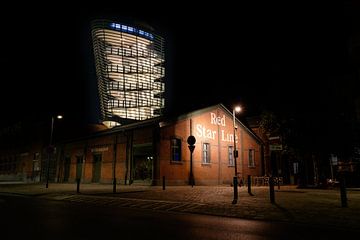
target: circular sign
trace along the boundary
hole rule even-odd
[[[190,135],[187,139],[187,143],[190,145],[194,145],[196,141],[196,138],[194,136]]]

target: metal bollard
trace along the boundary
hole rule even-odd
[[[163,177],[162,180],[163,178],[162,184],[163,182],[162,186],[162,189],[165,190],[165,176],[163,176]]]
[[[248,175],[247,181],[248,185],[248,193],[249,195],[253,195],[251,192],[251,175]]]
[[[345,180],[342,176],[339,180],[340,182],[340,187],[341,203],[341,207],[345,207],[349,206],[347,204],[347,200],[346,187]]]
[[[232,204],[236,204],[238,200],[238,180],[236,176],[233,178],[233,180],[234,194],[234,198],[232,202]]]
[[[77,183],[77,193],[80,193],[79,188],[80,190],[80,178],[78,178],[76,179]]]
[[[280,190],[280,177],[277,177],[277,180],[278,190]]]
[[[113,181],[113,193],[116,193],[116,178],[114,178]]]
[[[275,203],[275,199],[274,186],[274,181],[273,177],[270,177],[269,179],[269,183],[270,199],[271,203],[273,204]]]

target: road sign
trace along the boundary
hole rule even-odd
[[[196,141],[196,138],[194,136],[190,135],[187,139],[188,144],[190,145],[194,145]]]

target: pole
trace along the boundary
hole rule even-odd
[[[113,181],[113,193],[116,193],[116,179],[114,176]]]
[[[80,193],[79,189],[80,191],[80,178],[78,178],[76,179],[77,183],[77,193]]]
[[[192,151],[190,154],[190,183],[193,188],[194,183],[193,182],[193,178],[192,163],[193,162],[192,155]]]
[[[190,150],[190,184],[193,188],[194,184],[194,180],[193,169],[193,154],[194,146],[189,146]]]
[[[341,203],[341,207],[345,207],[349,206],[347,204],[347,198],[346,189],[345,178],[344,176],[340,176],[340,180],[339,178],[340,183],[340,187]]]
[[[234,134],[233,138],[234,144],[234,161],[235,173],[236,178],[237,176],[237,164],[236,157],[237,159],[236,144],[236,133],[235,118],[235,110],[233,110],[233,130]]]
[[[53,129],[54,122],[54,118],[52,115],[51,121],[51,125],[50,138],[48,150],[48,154],[47,169],[47,173],[46,188],[48,188],[49,179],[50,165],[50,159],[52,151],[52,145]]]
[[[276,162],[277,168],[276,166],[277,170],[277,182],[278,190],[280,190],[280,175],[281,167],[280,163],[281,161],[279,152],[276,152]]]
[[[165,176],[163,176],[162,179],[162,189],[165,190]]]
[[[271,177],[269,177],[269,186],[270,196],[270,200],[272,204],[275,204],[275,199],[274,184],[274,179],[271,175]]]
[[[194,179],[193,170],[193,160],[192,155],[195,148],[195,146],[196,138],[194,136],[190,135],[187,140],[189,151],[190,149],[190,169],[189,180],[189,184],[193,187],[195,183]]]
[[[251,180],[251,175],[248,175],[247,184],[248,182],[248,194],[252,196],[253,196],[252,192],[251,191],[251,183],[252,185]]]
[[[236,157],[237,159],[236,142],[236,134],[235,117],[235,109],[233,109],[233,129],[234,135],[233,133],[234,149],[234,155],[233,153],[234,161],[234,170],[235,172],[233,180],[234,194],[234,198],[232,204],[236,204],[238,200],[238,192],[237,185],[238,187],[237,169],[237,164]]]

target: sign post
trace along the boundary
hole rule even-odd
[[[193,172],[192,166],[193,164],[192,155],[195,148],[195,146],[196,138],[194,136],[190,135],[187,139],[187,143],[190,145],[188,147],[190,151],[190,167],[189,184],[193,187],[195,184]]]

